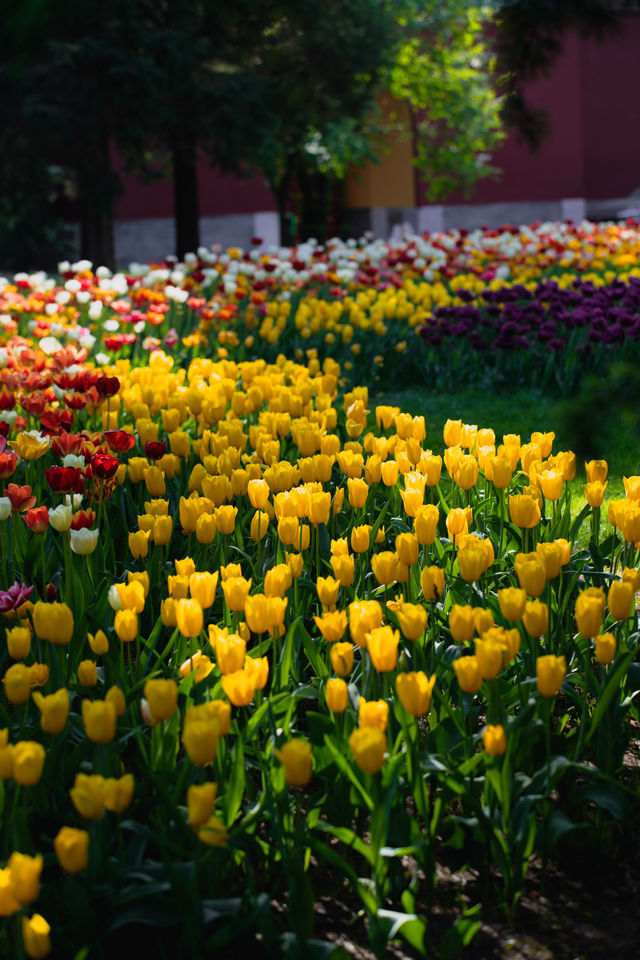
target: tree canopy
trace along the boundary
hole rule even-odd
[[[550,65],[560,48],[562,32],[574,25],[595,33],[612,25],[604,0],[497,0],[472,3],[461,0],[238,0],[232,5],[209,0],[100,0],[88,4],[75,0],[0,0],[0,42],[7,53],[0,67],[0,88],[5,108],[0,140],[1,196],[0,258],[9,266],[14,258],[36,264],[60,234],[54,198],[72,199],[81,230],[81,253],[95,261],[113,264],[113,206],[121,185],[113,169],[113,147],[118,149],[128,169],[144,177],[170,169],[174,185],[177,253],[181,254],[199,245],[197,163],[199,157],[241,175],[260,170],[271,185],[286,232],[286,206],[294,181],[302,195],[305,229],[326,213],[329,183],[344,177],[347,167],[377,157],[387,137],[398,132],[377,107],[382,90],[410,107],[416,161],[434,201],[457,189],[469,190],[477,180],[492,172],[491,156],[502,135],[501,118],[516,124],[532,143],[539,137],[541,118],[527,106],[522,87],[529,77]],[[495,58],[486,39],[492,17],[496,22]]]

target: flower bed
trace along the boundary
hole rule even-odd
[[[369,402],[368,387],[344,384],[344,365],[310,347],[306,360],[248,358],[237,305],[256,299],[237,275],[236,289],[202,298],[203,268],[155,279],[177,285],[154,292],[153,281],[93,276],[81,263],[62,288],[32,276],[4,288],[5,339],[0,404],[0,610],[2,614],[0,771],[2,804],[0,914],[17,920],[0,930],[0,953],[72,957],[84,948],[112,950],[139,924],[162,925],[162,942],[176,957],[246,943],[272,957],[313,939],[314,887],[341,898],[342,882],[367,918],[371,945],[379,956],[398,935],[419,952],[427,951],[429,910],[436,896],[436,860],[451,856],[481,871],[497,868],[503,904],[510,916],[518,905],[531,856],[548,859],[579,830],[610,838],[612,819],[625,823],[634,795],[619,776],[639,688],[637,614],[640,478],[626,478],[626,499],[608,503],[609,528],[603,541],[599,525],[608,474],[604,460],[588,463],[587,507],[572,520],[568,485],[576,472],[574,455],[553,450],[554,434],[495,437],[490,427],[447,422],[444,458],[432,453],[423,418]],[[166,342],[173,324],[195,326],[175,333],[184,365],[148,341],[150,323]],[[480,905],[465,914],[453,935],[468,942],[479,923]],[[286,298],[266,303],[273,330],[287,327]],[[592,524],[588,550],[572,548],[582,523]],[[274,893],[288,904],[281,919],[268,906]],[[98,335],[91,312],[118,326]],[[345,298],[325,301],[326,317]]]
[[[203,247],[179,265],[173,257],[161,264],[131,264],[128,272],[114,275],[102,267],[94,275],[87,261],[59,264],[63,283],[42,274],[18,274],[12,283],[0,278],[0,328],[16,345],[15,334],[35,337],[49,354],[65,343],[74,357],[93,357],[100,366],[124,357],[139,362],[158,346],[175,351],[184,366],[195,356],[221,347],[232,349],[235,359],[251,358],[256,353],[274,363],[280,353],[303,360],[310,348],[336,360],[351,383],[407,383],[407,377],[441,386],[484,381],[494,389],[513,383],[567,391],[592,370],[602,373],[613,360],[638,361],[640,281],[640,232],[632,220],[624,224],[547,224],[498,230],[460,231],[387,243],[380,241],[331,241],[324,247],[312,241],[292,249],[210,251]],[[0,332],[0,364],[6,363]]]

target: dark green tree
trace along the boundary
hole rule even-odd
[[[496,29],[494,48],[496,53],[496,71],[500,77],[503,91],[502,117],[506,125],[515,128],[531,148],[535,148],[548,131],[548,115],[546,111],[534,108],[526,99],[525,84],[538,76],[548,74],[562,50],[563,38],[569,30],[577,30],[584,36],[600,39],[618,29],[618,21],[607,0],[497,0],[494,4]]]
[[[27,0],[13,7],[0,20],[0,41],[10,53],[2,74],[21,104],[12,114],[13,130],[4,130],[5,137],[22,132],[30,150],[35,152],[42,168],[55,173],[67,183],[80,222],[82,255],[96,262],[113,266],[113,204],[120,184],[112,169],[112,145],[122,145],[126,156],[140,155],[144,151],[148,117],[147,105],[159,80],[145,49],[145,33],[140,0],[97,0],[87,5],[75,0]],[[7,179],[25,180],[25,172],[16,162]]]

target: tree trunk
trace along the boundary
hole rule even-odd
[[[81,256],[91,261],[94,269],[100,266],[105,266],[112,270],[115,270],[115,248],[114,243],[113,220],[111,212],[92,209],[87,204],[82,212],[81,223]]]
[[[280,242],[281,246],[292,246],[296,239],[296,219],[292,209],[290,190],[292,181],[293,163],[293,158],[288,156],[280,176],[274,172],[266,174],[275,200],[279,218]]]
[[[176,254],[181,261],[188,252],[195,253],[200,245],[198,188],[196,161],[196,145],[193,139],[185,140],[175,141],[172,150]]]
[[[298,170],[298,178],[302,193],[302,205],[299,232],[303,241],[313,237],[322,243],[326,240],[330,195],[330,179],[319,171],[311,172],[300,166]]]
[[[83,166],[78,172],[79,193],[82,199],[80,214],[80,232],[81,257],[90,260],[95,268],[105,266],[112,270],[115,270],[115,250],[113,224],[113,202],[118,189],[118,181],[111,169],[109,137],[105,130],[98,130],[95,136],[85,143]]]

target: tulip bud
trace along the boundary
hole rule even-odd
[[[609,609],[612,616],[615,620],[626,620],[631,614],[635,593],[633,583],[622,580],[620,581],[613,581],[610,586],[607,597]]]
[[[527,601],[523,617],[523,623],[528,634],[532,637],[539,637],[546,633],[549,623],[549,610],[547,604],[540,601],[535,600],[533,601]]]
[[[171,718],[175,711],[177,705],[178,691],[177,685],[173,679],[147,679],[144,688],[144,696],[148,704],[152,725]]]
[[[456,659],[453,663],[453,665],[460,688],[466,693],[474,693],[478,691],[482,684],[482,676],[478,660],[476,656],[466,656]]]
[[[304,786],[310,781],[312,774],[313,760],[311,746],[307,741],[298,738],[294,738],[285,743],[283,747],[274,751],[275,755],[281,763],[284,769],[285,779],[289,786],[300,787]]]
[[[385,733],[379,729],[368,727],[362,727],[353,731],[349,738],[349,744],[358,767],[364,772],[372,774],[379,772],[384,763],[387,741]]]
[[[217,794],[217,784],[212,782],[208,782],[201,785],[192,785],[188,788],[187,795],[188,821],[190,826],[195,827],[200,826],[208,821],[212,814],[215,801]]]
[[[335,713],[340,713],[345,711],[348,703],[348,688],[346,682],[338,677],[327,680],[325,691],[325,696],[327,705],[330,710]]]
[[[54,840],[54,849],[59,863],[64,871],[71,874],[83,871],[88,866],[89,846],[89,833],[84,830],[63,826],[59,831]]]
[[[541,695],[547,697],[552,697],[556,695],[563,683],[566,673],[566,661],[564,656],[558,657],[551,655],[538,657],[536,661],[536,670],[537,686]]]
[[[505,732],[502,725],[490,725],[486,726],[482,736],[483,744],[485,751],[492,756],[505,754],[507,745]]]
[[[39,782],[44,764],[45,756],[45,749],[41,744],[31,741],[20,741],[13,747],[13,779],[21,786],[33,786]]]
[[[396,668],[398,654],[397,650],[400,637],[399,631],[395,631],[389,626],[381,626],[375,628],[366,634],[367,647],[373,667],[380,672],[389,672]]]
[[[330,648],[330,656],[332,667],[334,672],[342,676],[347,676],[353,668],[354,656],[354,649],[353,644],[346,642],[337,642]]]
[[[30,918],[22,916],[22,937],[25,954],[33,960],[38,960],[47,956],[51,950],[50,933],[51,929],[50,925],[42,915],[36,913]]]
[[[600,631],[605,604],[605,597],[604,592],[601,588],[591,587],[578,594],[575,607],[575,617],[579,632],[584,638],[594,638]]]
[[[116,731],[116,712],[114,704],[109,701],[96,701],[82,700],[82,717],[86,735],[92,742],[104,744],[112,741]]]
[[[396,690],[399,698],[406,711],[415,716],[422,716],[429,712],[432,693],[436,678],[434,673],[429,679],[423,671],[400,673],[396,680]]]
[[[469,605],[454,604],[451,609],[449,615],[449,626],[453,640],[459,643],[465,643],[470,641],[474,634],[475,630],[475,609]]]

